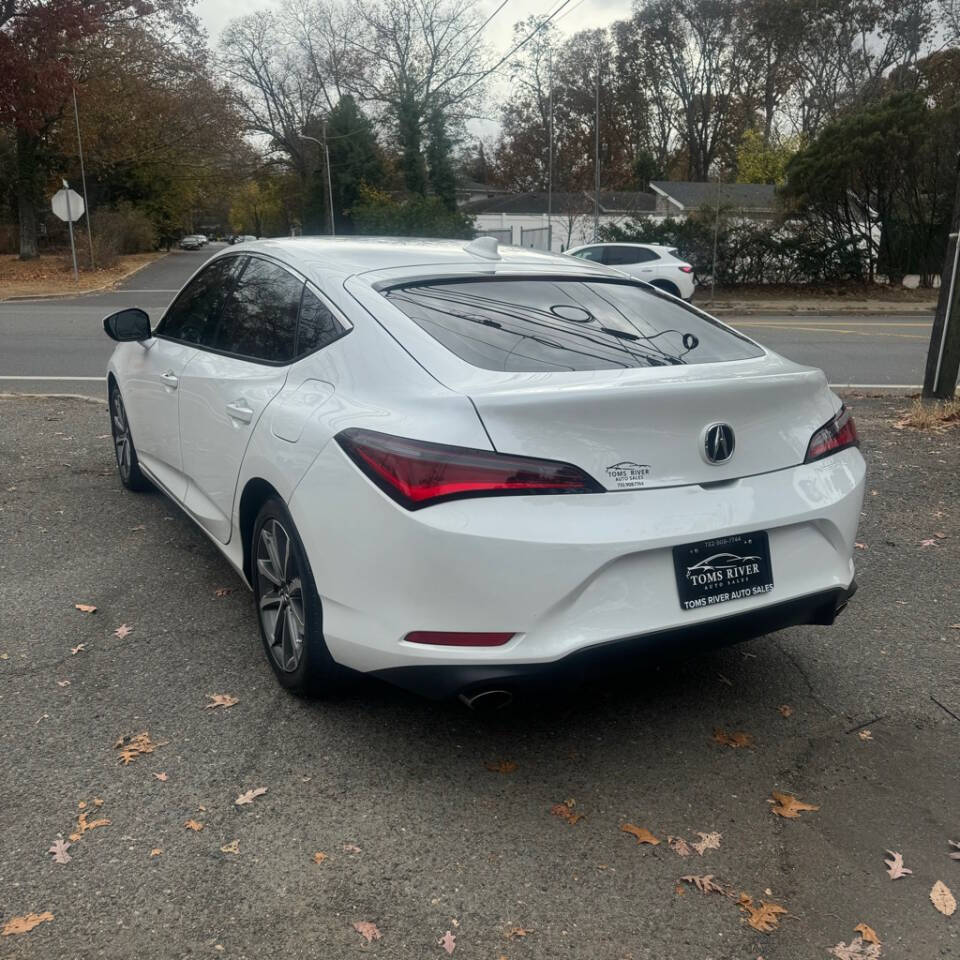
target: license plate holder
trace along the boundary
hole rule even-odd
[[[673,554],[679,602],[682,609],[693,610],[717,605],[748,597],[770,593],[774,587],[768,537],[766,530],[751,533],[732,535],[673,547]]]

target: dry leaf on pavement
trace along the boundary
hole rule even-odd
[[[144,731],[134,736],[120,737],[113,746],[120,751],[119,762],[127,766],[139,756],[153,753],[155,749],[165,744],[152,741],[148,732]]]
[[[779,916],[787,913],[787,909],[779,905],[761,901],[759,906],[754,906],[749,897],[742,898],[738,903],[742,910],[746,911],[749,915],[747,922],[753,928],[761,932],[768,933],[775,929],[779,922]]]
[[[71,681],[69,679],[60,680],[56,681],[57,685],[61,687],[65,687],[70,685]]]
[[[360,847],[355,844],[351,843],[345,843],[343,846],[343,851],[347,853],[355,854],[359,854],[362,852]]]
[[[951,859],[960,860],[960,842],[956,841],[948,841],[948,844],[956,848],[956,852],[950,852],[948,855]]]
[[[267,792],[268,788],[264,787],[261,787],[249,790],[242,794],[234,801],[235,805],[243,805],[252,804],[256,798],[263,795]]]
[[[215,591],[215,597],[220,598],[225,597],[229,595],[233,592],[232,588],[217,588]]]
[[[75,646],[70,648],[72,656],[82,652],[86,649],[86,643],[80,643]]]
[[[168,775],[164,772],[154,772],[153,777],[157,780],[161,782],[166,782],[168,779]]]
[[[125,623],[122,623],[114,632],[114,636],[120,639],[124,639],[132,632],[132,628]]]
[[[323,862],[328,858],[327,854],[321,851],[316,851],[313,855],[312,859],[314,863],[319,864]]]
[[[877,934],[870,926],[864,923],[860,923],[854,927],[854,932],[859,934],[865,942],[880,945],[881,943]]]
[[[15,916],[10,918],[4,925],[0,935],[5,936],[22,934],[30,931],[43,922],[49,922],[54,920],[54,916],[50,911],[45,911],[39,914],[31,913],[21,916]]]
[[[946,916],[950,916],[955,912],[957,905],[956,900],[949,889],[943,882],[938,880],[933,886],[929,895],[931,901],[936,909]]]
[[[766,802],[773,804],[771,811],[778,816],[786,818],[798,818],[801,811],[816,811],[820,809],[819,805],[810,804],[800,801],[792,795],[772,791],[771,795],[773,799]]]
[[[62,834],[58,834],[57,838],[48,850],[49,853],[53,854],[53,862],[61,864],[65,864],[70,862],[71,858],[67,851],[72,844],[63,840]]]
[[[87,813],[82,810],[78,815],[76,832],[72,833],[69,838],[71,842],[76,842],[81,839],[85,833],[97,828],[107,826],[111,824],[111,820],[104,818],[98,819],[91,821],[87,821]],[[80,806],[86,807],[85,803]]]
[[[739,748],[754,747],[754,739],[752,735],[743,731],[738,731],[728,734],[721,728],[715,728],[712,739],[721,746],[728,746],[735,749]]]
[[[80,603],[76,603],[75,608],[79,611],[86,613],[95,613],[97,609],[96,606],[88,604]]]
[[[719,849],[722,836],[719,832],[714,832],[706,833],[698,831],[698,835],[701,840],[692,844],[693,848],[701,857],[707,849]]]
[[[205,705],[206,709],[219,707],[228,708],[239,702],[238,698],[232,696],[228,694],[208,694],[207,696],[211,702]]]
[[[232,854],[239,854],[239,839],[234,839],[233,841],[220,847],[221,852]]]
[[[150,858],[156,857],[162,855],[162,848],[153,848],[150,852]]]
[[[514,926],[509,929],[506,934],[506,938],[513,940],[522,939],[531,933],[535,932],[533,929],[520,926]]]
[[[868,943],[858,936],[848,944],[841,942],[828,951],[830,955],[840,960],[878,960],[881,956],[881,945],[877,943]]]
[[[902,853],[886,850],[892,859],[883,861],[888,868],[888,874],[891,879],[897,879],[912,874],[912,870],[904,867]]]
[[[562,803],[557,803],[551,806],[550,811],[553,815],[564,820],[571,826],[576,824],[579,820],[584,818],[584,815],[573,812],[573,803],[569,800]]]
[[[487,763],[486,766],[487,770],[504,774],[509,774],[517,770],[518,766],[515,762],[500,760],[502,761]]]
[[[871,731],[867,729],[861,730],[858,734],[859,739],[863,741],[873,741],[873,736]]]
[[[374,923],[365,921],[354,922],[353,927],[357,933],[361,935],[368,943],[374,940],[378,940],[382,938],[381,933]]]
[[[722,894],[726,892],[722,886],[714,882],[713,875],[687,875],[681,877],[681,880],[689,884],[695,885],[698,890],[704,894],[715,893]]]
[[[195,820],[191,818],[184,823],[184,827],[195,832],[199,832],[204,828],[204,824]]]
[[[668,844],[673,851],[679,856],[683,857],[687,857],[691,855],[691,849],[685,840],[681,837],[668,836]]]
[[[442,947],[448,955],[453,953],[456,948],[456,938],[449,929],[438,941],[438,945]]]
[[[621,825],[621,831],[633,835],[636,839],[638,844],[659,845],[661,841],[647,829],[630,823],[625,823]]]
[[[785,704],[778,707],[778,709],[782,716],[786,718],[790,717],[794,712],[794,707]]]

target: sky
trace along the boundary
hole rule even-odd
[[[554,22],[562,34],[570,35],[580,30],[606,26],[614,20],[628,18],[632,11],[631,0],[572,0]],[[509,0],[487,27],[488,42],[496,60],[508,51],[513,40],[513,24],[532,14],[543,15],[553,10],[561,0]],[[232,19],[261,9],[279,6],[279,0],[198,0],[195,10],[209,33],[211,46],[216,47],[222,30]],[[500,125],[494,120],[470,122],[468,129],[472,135],[485,138],[494,136]],[[485,17],[493,12],[499,4],[499,0],[481,0],[479,7]],[[505,83],[495,84],[492,89],[494,99],[502,99],[507,92]],[[507,67],[505,63],[500,72],[503,77]]]

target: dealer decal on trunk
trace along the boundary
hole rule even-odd
[[[642,487],[650,472],[650,465],[642,464],[631,461],[622,461],[606,468],[606,472],[616,489],[626,489]]]

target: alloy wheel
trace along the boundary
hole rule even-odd
[[[132,441],[123,403],[119,390],[115,389],[111,396],[111,423],[116,457],[119,471],[124,481],[129,481],[132,467]]]
[[[281,522],[270,517],[261,528],[257,544],[256,566],[258,582],[259,614],[270,652],[278,668],[286,672],[295,671],[300,663],[305,633],[305,619],[301,578],[290,535]]]

